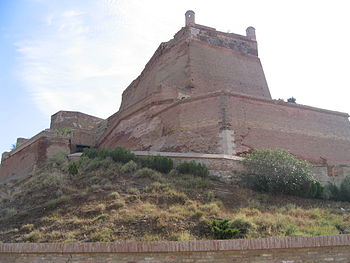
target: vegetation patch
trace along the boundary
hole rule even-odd
[[[0,186],[0,242],[83,242],[133,240],[153,241],[158,240],[192,240],[226,238],[249,238],[338,234],[350,233],[350,202],[334,201],[330,198],[322,200],[267,192],[260,192],[234,184],[223,183],[208,176],[201,176],[197,173],[192,174],[182,173],[176,168],[165,174],[148,167],[142,167],[138,159],[116,162],[107,151],[103,153],[94,153],[89,157],[85,155],[73,162],[77,169],[77,173],[71,171],[69,163],[64,155],[54,156],[47,167],[31,177],[7,182]],[[347,181],[337,188],[339,192],[346,193]],[[330,191],[326,185],[323,192]],[[136,168],[121,168],[136,165]]]
[[[206,166],[199,163],[193,162],[195,161],[191,161],[189,162],[183,162],[176,167],[176,169],[179,173],[184,174],[190,174],[201,177],[207,177],[209,176],[209,172]]]
[[[298,159],[287,151],[280,149],[266,149],[262,150],[257,150],[252,153],[244,155],[245,159],[242,161],[248,171],[243,175],[243,179],[248,186],[256,190],[277,194],[286,194],[302,196],[310,196],[311,190],[316,183],[316,179],[312,176],[311,165],[306,161]]]

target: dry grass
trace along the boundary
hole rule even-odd
[[[176,174],[166,175],[146,170],[136,171],[137,177],[121,172],[117,165],[108,160],[100,164],[95,160],[90,165],[87,160],[83,160],[85,167],[76,177],[72,177],[59,167],[50,167],[50,171],[44,171],[38,176],[0,188],[3,198],[0,202],[0,211],[8,211],[0,217],[0,242],[70,242],[79,241],[83,242],[129,240],[157,241],[162,240],[180,240],[213,239],[209,226],[211,220],[227,218],[233,220],[239,219],[252,225],[246,237],[298,236],[303,235],[322,235],[350,233],[350,203],[325,201],[285,196],[274,196],[258,193],[209,179],[197,178],[193,176]]]

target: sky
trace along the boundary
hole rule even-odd
[[[78,111],[104,118],[118,111],[121,100],[122,91],[138,76],[161,42],[169,41],[184,25],[185,21],[184,15],[187,10],[194,10],[196,14],[196,23],[216,28],[217,30],[245,35],[245,29],[249,26],[254,26],[256,30],[259,54],[273,99],[296,97],[298,103],[321,108],[350,113],[349,91],[350,87],[350,54],[349,50],[350,44],[348,5],[347,0],[326,1],[322,0],[295,0],[291,1],[271,0],[221,0],[216,1],[194,0],[160,1],[162,0],[0,0],[0,152],[9,151],[18,137],[30,138],[42,130],[49,127],[51,115],[60,110]]]

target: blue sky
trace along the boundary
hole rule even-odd
[[[40,131],[49,127],[50,116],[59,110],[74,110],[105,118],[118,110],[122,92],[141,71],[160,43],[169,40],[184,24],[184,12],[189,9],[196,11],[196,22],[226,32],[245,34],[245,28],[253,25],[256,29],[260,55],[273,99],[295,97],[298,103],[350,113],[349,92],[350,85],[349,72],[350,55],[348,49],[350,45],[349,29],[350,19],[346,0],[328,1],[307,1],[249,0],[245,1],[225,0],[215,2],[194,0],[163,1],[157,0],[0,0],[0,152],[9,150],[18,137],[31,137]]]

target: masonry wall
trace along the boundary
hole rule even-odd
[[[347,114],[335,112],[294,104],[257,98],[223,91],[194,96],[171,103],[154,105],[130,112],[127,116],[120,114],[118,118],[114,120],[115,125],[111,124],[109,132],[102,136],[102,140],[98,143],[98,147],[107,147],[124,146],[133,150],[168,152],[188,152],[226,154],[234,155],[250,151],[254,149],[271,148],[284,148],[301,158],[306,159],[316,164],[332,166],[350,164],[350,124]]]
[[[176,91],[171,98],[173,99],[223,90],[234,92],[242,92],[249,95],[271,99],[264,73],[259,59],[257,56],[257,42],[247,37],[235,34],[225,33],[217,31],[213,28],[206,27],[199,25],[191,25],[193,26],[183,28],[175,34],[174,39],[161,44],[145,67],[141,74],[131,83],[123,93],[122,101],[120,110],[124,110],[131,106],[156,93],[165,93],[170,89]]]
[[[230,92],[243,93],[247,95],[271,99],[271,97],[260,60],[257,56],[251,55],[235,49],[220,47],[208,44],[219,39],[207,36],[205,39],[210,38],[206,41],[191,41],[189,48],[189,62],[191,73],[191,77],[193,80],[193,94],[202,94],[221,90],[225,90]]]
[[[177,152],[221,153],[220,149],[221,145],[220,130],[221,115],[219,106],[220,98],[216,97],[209,97],[189,103],[182,103],[187,100],[179,100],[173,104],[159,105],[152,105],[135,112],[125,117],[121,115],[111,123],[110,130],[102,137],[98,143],[99,148],[109,147],[124,146],[133,150],[139,150],[143,151],[148,150],[152,151]]]
[[[190,84],[190,77],[187,71],[188,67],[188,57],[187,52],[189,44],[184,41],[173,40],[168,43],[161,44],[149,62],[148,62],[143,71],[127,88],[123,93],[121,106],[119,110],[123,110],[148,97],[156,93],[166,93],[168,89],[177,90],[182,90],[186,91],[186,87]],[[173,98],[178,96],[174,94]]]
[[[65,136],[58,136],[47,131],[43,131],[17,148],[11,152],[7,154],[7,157],[2,160],[0,168],[0,181],[8,179],[14,179],[26,177],[29,177],[34,174],[36,170],[41,168],[45,165],[48,158],[59,152],[63,152],[70,153],[69,142],[69,138]]]
[[[217,176],[219,180],[225,181],[231,183],[240,179],[239,174],[244,169],[241,161],[243,158],[228,155],[220,154],[211,154],[189,153],[163,152],[137,151],[132,152],[138,156],[163,156],[168,157],[172,159],[175,167],[181,163],[186,162],[194,161],[201,164],[205,165],[208,169],[211,175]]]
[[[88,263],[98,262],[101,263],[161,263],[165,263],[169,262],[178,263],[233,262],[250,263],[265,263],[269,262],[278,263],[301,263],[344,262],[342,263],[350,262],[350,235],[339,235],[337,236],[299,237],[236,240],[173,242],[127,242],[105,243],[77,243],[37,244],[0,244],[0,263],[7,263],[52,262],[59,263],[63,262]]]
[[[86,129],[90,130],[95,129],[97,125],[103,121],[103,119],[93,116],[79,112],[71,111],[60,111],[51,116],[50,130],[51,129],[60,129],[65,128],[82,129]]]
[[[229,116],[235,136],[237,151],[240,152],[248,151],[252,149],[275,148],[283,148],[288,150],[303,159],[306,159],[315,163],[331,165],[350,164],[350,123],[348,119],[348,115],[300,105],[275,101],[275,102],[231,95],[229,98],[228,108]]]

